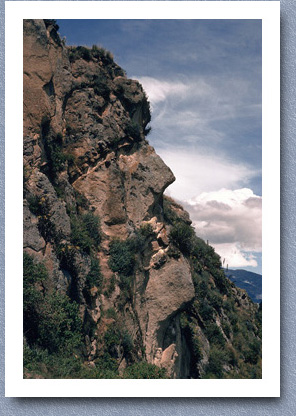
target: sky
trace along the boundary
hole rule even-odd
[[[208,241],[230,268],[241,268],[261,274],[262,150],[261,115],[262,39],[260,20],[69,20],[57,20],[60,35],[65,38],[68,45],[77,45],[91,46],[96,44],[104,47],[112,52],[115,60],[127,73],[128,77],[139,80],[148,96],[152,112],[151,130],[148,140],[176,176],[176,181],[166,190],[166,194],[181,202],[190,215],[198,236]]]

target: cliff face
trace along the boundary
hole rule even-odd
[[[54,346],[50,337],[45,338],[38,320],[43,322],[53,308],[57,309],[61,304],[64,318],[53,322],[54,328],[60,328],[61,338],[70,340],[74,332],[73,309],[80,321],[79,340],[72,349],[67,345],[70,355],[76,351],[87,369],[98,377],[105,361],[118,376],[128,376],[128,371],[138,363],[144,362],[166,370],[165,376],[170,378],[211,376],[211,362],[215,362],[215,335],[230,351],[235,350],[233,325],[239,325],[240,318],[232,325],[225,309],[226,301],[231,315],[245,316],[250,323],[248,338],[251,343],[261,337],[257,320],[258,309],[243,292],[232,286],[221,271],[218,256],[193,234],[188,214],[179,205],[163,196],[163,192],[174,180],[174,175],[146,140],[150,118],[149,102],[140,84],[127,78],[123,70],[115,64],[110,53],[101,48],[67,48],[59,38],[55,22],[50,20],[25,20],[24,25],[24,249],[30,273],[25,275],[37,300],[24,311],[26,348],[32,352],[36,346],[58,356],[61,346]],[[220,377],[239,373],[239,360],[244,361],[244,355],[232,353],[233,357],[221,360]],[[30,363],[28,359],[25,375],[29,377],[42,373],[40,369],[29,371]],[[42,264],[46,277],[41,279],[36,270]],[[62,322],[67,320],[71,335],[63,328]],[[44,377],[53,376],[47,366]],[[260,353],[252,365],[257,366]]]

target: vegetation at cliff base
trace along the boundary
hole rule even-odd
[[[146,362],[139,362],[141,363],[136,363],[126,369],[124,373],[124,378],[131,379],[163,379],[167,378],[166,376],[166,372],[164,368],[160,368],[154,365],[150,364]]]
[[[243,294],[241,299],[237,297],[235,286],[224,274],[219,256],[215,253],[214,249],[195,235],[193,228],[187,222],[176,215],[169,197],[164,200],[164,216],[171,226],[169,236],[171,243],[187,257],[191,264],[193,281],[195,289],[195,298],[188,310],[182,313],[180,322],[183,334],[191,351],[191,373],[194,378],[261,378],[261,322],[260,307],[257,313],[251,314],[241,306],[247,296]],[[209,346],[208,357],[208,362],[206,366],[201,363],[204,357],[206,345],[203,337],[206,337]]]
[[[55,290],[51,291],[44,288],[45,281],[47,278],[47,272],[43,264],[39,264],[34,262],[33,258],[24,253],[23,262],[24,285],[23,290],[24,307],[23,311],[24,317],[24,332],[28,346],[46,349],[48,353],[69,352],[81,347],[82,335],[82,323],[78,312],[79,306],[66,295],[64,295]]]
[[[126,369],[123,374],[119,374],[117,360],[120,353],[129,361],[134,348],[134,344],[128,332],[115,320],[116,312],[108,311],[108,317],[116,323],[109,326],[103,337],[103,350],[96,360],[96,367],[89,367],[85,362],[83,336],[83,323],[79,315],[79,305],[68,297],[55,290],[51,291],[46,290],[43,285],[48,277],[45,266],[41,263],[37,263],[25,252],[23,259],[24,279],[24,331],[25,339],[23,361],[24,359],[24,369],[26,377],[36,376],[44,378],[165,378],[165,371],[151,364],[144,362],[135,363]],[[98,265],[94,263],[93,268],[97,269]]]

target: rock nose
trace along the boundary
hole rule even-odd
[[[175,180],[175,176],[170,169],[156,153],[153,147],[144,143],[136,152],[130,155],[121,155],[118,162],[120,170],[123,174],[126,199],[126,211],[129,217],[133,222],[138,223],[148,219],[156,214],[155,210],[159,203],[165,189]]]
[[[153,177],[150,185],[156,193],[163,193],[167,187],[173,183],[176,179],[172,171],[165,163],[161,157],[157,154],[152,146],[148,146],[151,150],[151,159],[147,159],[147,163],[152,167]]]

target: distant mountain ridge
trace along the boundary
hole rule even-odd
[[[262,275],[244,270],[243,269],[235,270],[230,269],[228,270],[225,269],[225,275],[238,287],[246,290],[250,297],[254,302],[259,303],[262,301]]]

